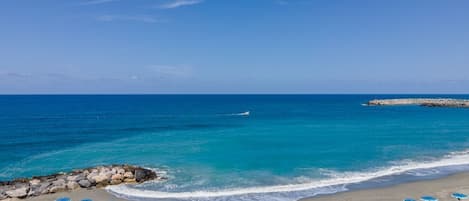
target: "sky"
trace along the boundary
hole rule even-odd
[[[461,0],[366,0],[141,0],[0,0],[0,94],[191,94],[322,93],[469,93],[469,1]]]

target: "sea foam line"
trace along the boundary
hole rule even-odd
[[[385,176],[401,174],[410,171],[422,169],[429,169],[450,166],[465,165],[469,165],[469,149],[468,151],[458,152],[453,152],[438,160],[426,162],[407,162],[400,165],[395,165],[372,172],[350,172],[338,173],[334,175],[334,178],[325,179],[307,183],[270,186],[254,187],[234,189],[226,189],[218,191],[204,191],[182,192],[163,192],[138,189],[130,187],[126,185],[110,186],[106,188],[109,192],[116,194],[130,197],[145,198],[168,198],[179,199],[203,197],[220,197],[241,195],[250,194],[276,193],[281,192],[291,192],[308,190],[318,188],[340,185],[358,183]]]

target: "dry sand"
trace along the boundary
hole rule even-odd
[[[327,195],[314,198],[303,199],[302,201],[401,201],[405,198],[413,198],[417,201],[423,195],[428,195],[436,197],[441,201],[457,200],[449,196],[454,192],[458,192],[466,194],[469,194],[469,173],[460,173],[440,179],[421,181],[401,184],[389,187],[354,191],[340,193],[331,195]]]
[[[63,192],[54,194],[50,194],[32,198],[26,199],[26,201],[54,201],[58,198],[64,197],[68,197],[72,199],[72,201],[79,201],[86,198],[92,199],[94,201],[127,201],[124,199],[116,198],[103,189],[95,189],[91,190],[81,189],[76,191],[70,192]]]

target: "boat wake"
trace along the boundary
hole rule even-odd
[[[121,185],[119,186],[111,186],[107,188],[109,192],[119,197],[130,198],[140,200],[157,200],[161,199],[168,200],[205,200],[209,201],[216,200],[275,200],[290,201],[313,196],[320,194],[330,194],[348,190],[352,185],[368,181],[379,180],[380,178],[393,176],[404,175],[419,177],[427,176],[433,174],[437,174],[446,167],[460,167],[459,171],[465,170],[469,170],[469,151],[454,152],[447,155],[438,160],[423,162],[407,161],[403,161],[391,166],[373,171],[367,172],[343,172],[325,171],[324,174],[330,178],[299,184],[292,184],[232,189],[225,189],[217,191],[168,192],[162,192],[139,188],[138,186]]]
[[[235,113],[229,114],[229,116],[249,116],[250,115],[250,111],[245,111],[247,112]]]

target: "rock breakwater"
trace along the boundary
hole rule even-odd
[[[90,168],[75,170],[68,173],[62,173],[45,176],[40,176],[29,178],[18,179],[11,181],[0,182],[0,200],[7,200],[11,198],[15,198],[20,199],[65,191],[71,191],[83,188],[87,189],[100,188],[110,185],[116,185],[126,183],[140,183],[151,180],[160,179],[164,179],[151,170],[136,166],[128,165],[112,165],[108,166],[101,166]]]
[[[376,99],[368,101],[367,105],[372,106],[381,106],[404,105],[417,105],[429,107],[454,107],[469,108],[469,100],[465,99],[461,99],[439,98],[403,98],[401,99]]]

